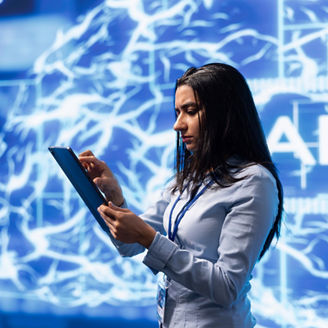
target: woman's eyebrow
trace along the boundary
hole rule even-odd
[[[197,104],[194,102],[188,102],[184,104],[181,106],[181,110],[182,108],[183,110],[188,108],[191,107],[197,107]],[[179,109],[177,107],[176,106],[175,110]]]

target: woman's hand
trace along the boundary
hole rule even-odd
[[[153,240],[155,236],[156,232],[151,226],[146,223],[139,217],[129,210],[118,207],[109,202],[108,206],[103,204],[98,209],[101,216],[109,228],[111,233],[114,238],[120,241],[127,243],[133,243],[137,242],[148,249]]]
[[[88,150],[83,152],[79,155],[79,159],[84,167],[88,172],[89,176],[102,192],[105,194],[107,201],[110,201],[119,206],[123,205],[124,199],[121,188],[112,172],[109,168],[104,161],[97,159],[91,151]]]

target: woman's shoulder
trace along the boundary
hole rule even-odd
[[[254,163],[250,162],[251,163],[247,163],[241,167],[241,170],[237,173],[240,174],[247,173],[247,174],[256,176],[265,177],[272,177],[274,180],[273,174],[269,171],[270,170],[263,165],[258,163]]]
[[[166,199],[168,201],[170,201],[171,198],[174,193],[176,185],[176,177],[174,176],[166,180],[165,184],[164,182],[164,186],[162,189],[162,197]]]
[[[237,179],[241,179],[239,180],[241,186],[246,186],[249,184],[258,184],[262,186],[266,185],[271,188],[276,189],[276,180],[272,173],[267,168],[262,165],[258,163],[249,163],[246,165],[237,172],[234,177]]]

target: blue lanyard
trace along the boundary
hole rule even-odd
[[[169,217],[168,235],[170,240],[174,241],[175,238],[177,233],[178,227],[183,217],[188,210],[191,206],[205,191],[214,181],[212,180],[206,184],[195,196],[186,203],[178,214],[175,222],[173,232],[171,231],[172,221],[172,215],[175,208],[180,199],[182,194],[186,188],[182,191],[182,192],[177,198],[171,209]]]

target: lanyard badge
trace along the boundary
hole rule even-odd
[[[157,317],[159,325],[159,327],[161,327],[164,321],[164,313],[166,298],[168,286],[168,282],[166,277],[165,274],[164,274],[160,272],[159,275],[157,293]]]

